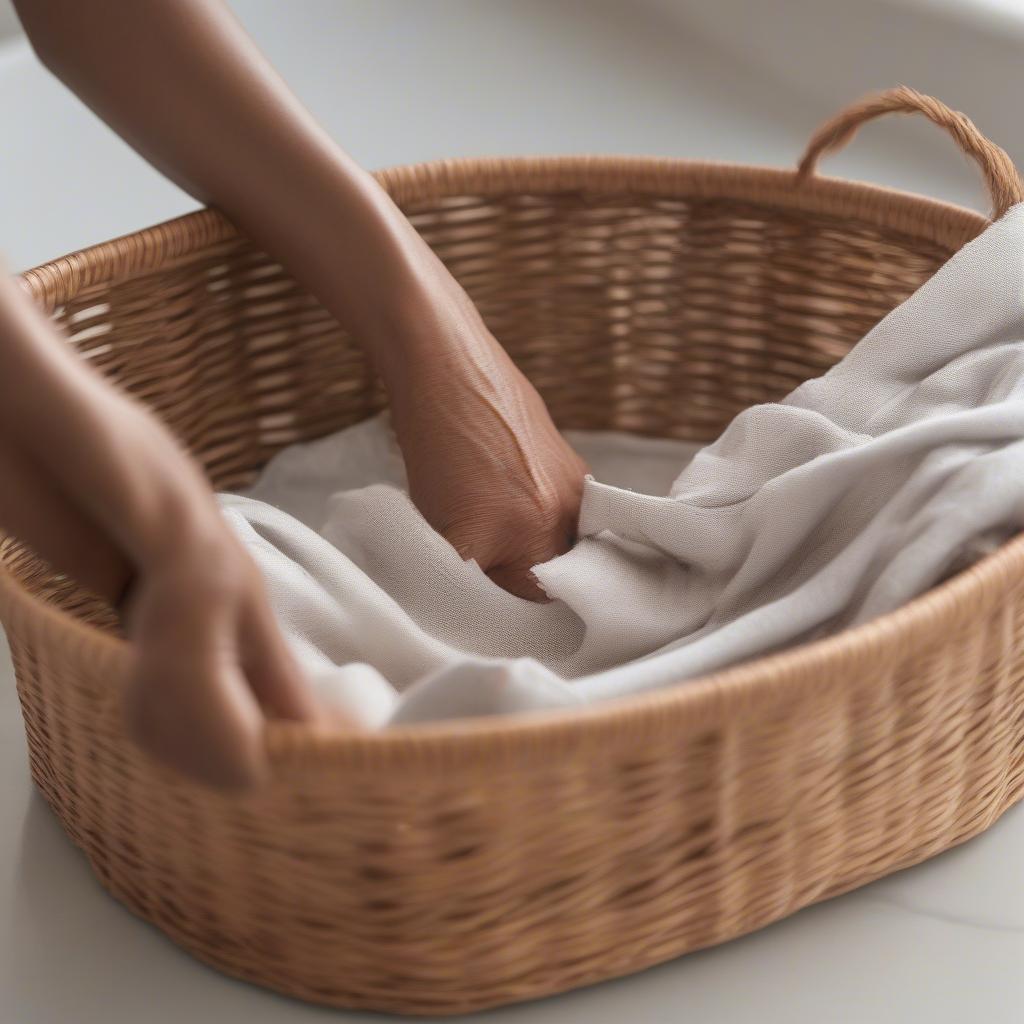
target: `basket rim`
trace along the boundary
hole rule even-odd
[[[967,616],[984,615],[1001,603],[1009,589],[1024,582],[1024,537],[1023,533],[972,566],[885,616],[830,636],[656,690],[579,707],[407,725],[368,733],[277,721],[267,723],[266,744],[275,772],[309,765],[371,769],[382,764],[440,770],[466,764],[497,767],[559,756],[605,751],[670,733],[680,738],[763,709],[767,703],[787,703],[837,685],[830,664],[860,662],[868,679],[873,664],[923,651]],[[657,157],[569,156],[441,160],[386,169],[374,175],[400,205],[458,195],[495,195],[532,190],[538,193],[573,191],[732,199],[856,220],[918,239],[958,248],[986,228],[989,219],[974,211],[912,193],[836,178],[798,179],[792,170]],[[35,300],[50,309],[72,299],[88,287],[161,269],[212,245],[237,240],[240,236],[221,213],[203,209],[73,253],[24,272],[20,280]],[[88,655],[94,669],[111,680],[111,697],[119,697],[129,666],[130,644],[81,620],[28,591],[0,561],[0,616],[15,635],[21,623],[30,623],[41,637]]]
[[[658,195],[667,198],[721,198],[855,220],[895,233],[957,248],[974,238],[991,222],[982,214],[954,204],[901,190],[841,178],[816,175],[802,180],[794,169],[650,156],[565,156],[457,158],[394,166],[376,171],[372,174],[399,205],[469,194],[486,197],[524,190],[542,194],[569,192]],[[19,279],[35,300],[48,308],[73,299],[86,287],[157,271],[214,244],[242,239],[228,219],[216,209],[207,207],[78,250],[21,272]]]

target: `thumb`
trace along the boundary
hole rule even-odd
[[[150,605],[142,593],[134,617],[134,662],[127,691],[125,711],[129,730],[142,747],[159,760],[203,782],[226,788],[245,788],[259,783],[266,773],[262,712],[239,666],[234,618],[223,609],[197,609],[157,600]]]
[[[263,746],[263,717],[237,665],[231,658],[187,666],[164,659],[158,665],[145,656],[139,659],[126,696],[126,714],[129,730],[140,746],[158,760],[199,781],[226,789],[245,789],[262,782],[266,771]]]

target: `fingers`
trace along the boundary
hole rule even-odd
[[[498,586],[514,595],[533,602],[544,603],[550,600],[539,584],[531,571],[532,566],[500,566],[492,568],[486,571],[486,575]]]
[[[575,529],[565,524],[539,532],[532,522],[519,529],[504,521],[498,530],[480,530],[480,523],[474,524],[465,530],[456,528],[445,536],[464,560],[473,559],[496,585],[514,595],[533,602],[546,602],[550,600],[532,572],[534,566],[550,560],[566,552],[572,547],[575,537]]]
[[[257,590],[244,608],[241,635],[242,666],[249,684],[261,703],[277,717],[299,721],[312,721],[318,717],[318,708],[308,680],[304,676],[285,642],[265,596]]]
[[[486,575],[501,588],[517,596],[534,602],[545,603],[551,600],[532,571],[533,567],[555,558],[571,549],[575,539],[575,530],[564,526],[546,535],[535,538],[535,543],[525,551],[517,552],[511,559],[504,561],[497,559],[483,566]]]
[[[233,608],[209,604],[199,594],[193,602],[182,600],[180,589],[143,586],[135,606],[133,627],[137,658],[128,691],[126,711],[129,727],[136,740],[157,759],[202,782],[229,789],[243,789],[259,784],[266,776],[263,714],[240,665],[238,619]]]
[[[199,558],[186,552],[174,563],[142,576],[129,623],[137,654],[127,701],[128,723],[137,741],[156,758],[201,781],[224,788],[246,788],[261,783],[267,775],[264,736],[267,715],[310,722],[319,716],[312,692],[278,629],[257,570],[227,535]]]
[[[229,660],[188,668],[174,662],[158,666],[142,660],[130,688],[126,707],[130,731],[138,743],[158,760],[196,780],[222,789],[243,790],[260,784],[267,776],[267,767],[263,745],[263,719],[257,704],[252,700],[239,667]]]

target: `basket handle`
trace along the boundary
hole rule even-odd
[[[920,113],[950,134],[964,153],[973,159],[981,169],[992,205],[992,219],[999,219],[1010,207],[1024,200],[1024,184],[1013,162],[1004,150],[987,139],[964,114],[954,111],[938,100],[905,86],[899,86],[880,93],[867,96],[845,108],[825,123],[815,132],[798,164],[797,181],[805,181],[814,175],[820,158],[827,153],[839,150],[849,142],[863,123],[889,113]]]

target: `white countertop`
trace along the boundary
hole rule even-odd
[[[791,163],[813,124],[846,98],[902,80],[964,107],[1019,160],[1024,156],[1024,133],[1015,127],[1022,80],[1020,4],[986,0],[984,16],[964,16],[953,0],[861,0],[856,4],[803,0],[767,5],[755,1],[617,0],[380,0],[372,5],[350,0],[239,0],[234,6],[295,88],[342,143],[367,167],[452,155],[589,151],[655,153],[777,164]],[[742,940],[624,979],[553,999],[469,1018],[511,1024],[692,1021],[713,1024],[902,1024],[906,1022],[1017,1024],[1024,1019],[1024,807],[1017,807],[982,837],[926,864],[809,910]],[[287,1024],[328,1020],[375,1021],[381,1016],[320,1011],[233,981],[200,965],[106,896],[30,784],[9,659],[0,641],[0,1024]],[[195,204],[149,169],[38,69],[22,41],[0,45],[0,133],[0,247],[19,268],[190,209]],[[945,139],[909,122],[873,128],[829,169],[968,203],[981,202],[976,181]]]
[[[547,1000],[465,1018],[505,1024],[583,1024],[695,1022],[702,1024],[941,1024],[1018,1024],[1024,1017],[1024,892],[1020,868],[1024,855],[1024,806],[1018,806],[981,837],[928,863],[804,912],[746,938],[619,980]],[[380,1015],[324,1011],[279,997],[222,976],[195,961],[106,896],[42,800],[30,787],[20,719],[4,650],[0,684],[0,894],[0,1020],[7,1024],[309,1024],[326,1020],[380,1022]]]

